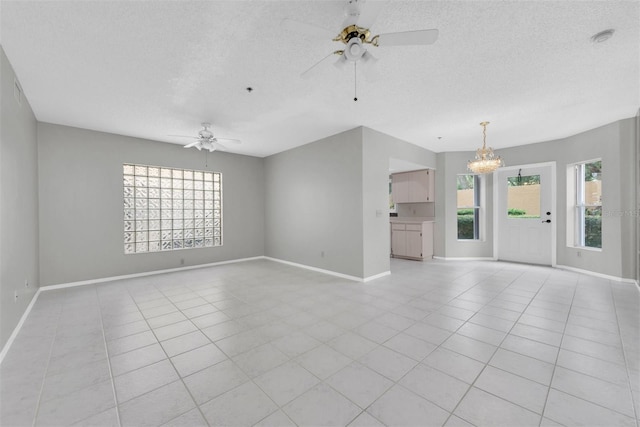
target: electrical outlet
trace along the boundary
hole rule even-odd
[[[181,258],[180,263],[182,265],[184,265],[185,261],[184,258]]]
[[[581,251],[577,251],[577,257],[582,257]]]
[[[324,250],[323,252],[322,250],[320,254],[321,258],[324,258],[325,254]]]

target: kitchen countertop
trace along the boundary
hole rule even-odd
[[[435,222],[435,218],[431,217],[390,217],[390,222],[393,223],[416,223],[431,222]]]

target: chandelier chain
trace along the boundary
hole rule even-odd
[[[491,122],[488,122],[484,121],[486,122],[481,122],[480,125],[483,126],[483,149],[487,148],[486,147],[486,129],[487,125]]]
[[[486,148],[486,124],[487,123],[483,124],[483,149]]]

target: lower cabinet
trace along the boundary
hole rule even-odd
[[[391,253],[392,257],[400,258],[419,259],[429,259],[433,257],[433,222],[429,221],[418,223],[409,223],[395,222],[391,223]]]

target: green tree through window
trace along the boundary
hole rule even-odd
[[[457,235],[459,240],[478,240],[480,231],[480,191],[479,176],[471,174],[457,175]]]

